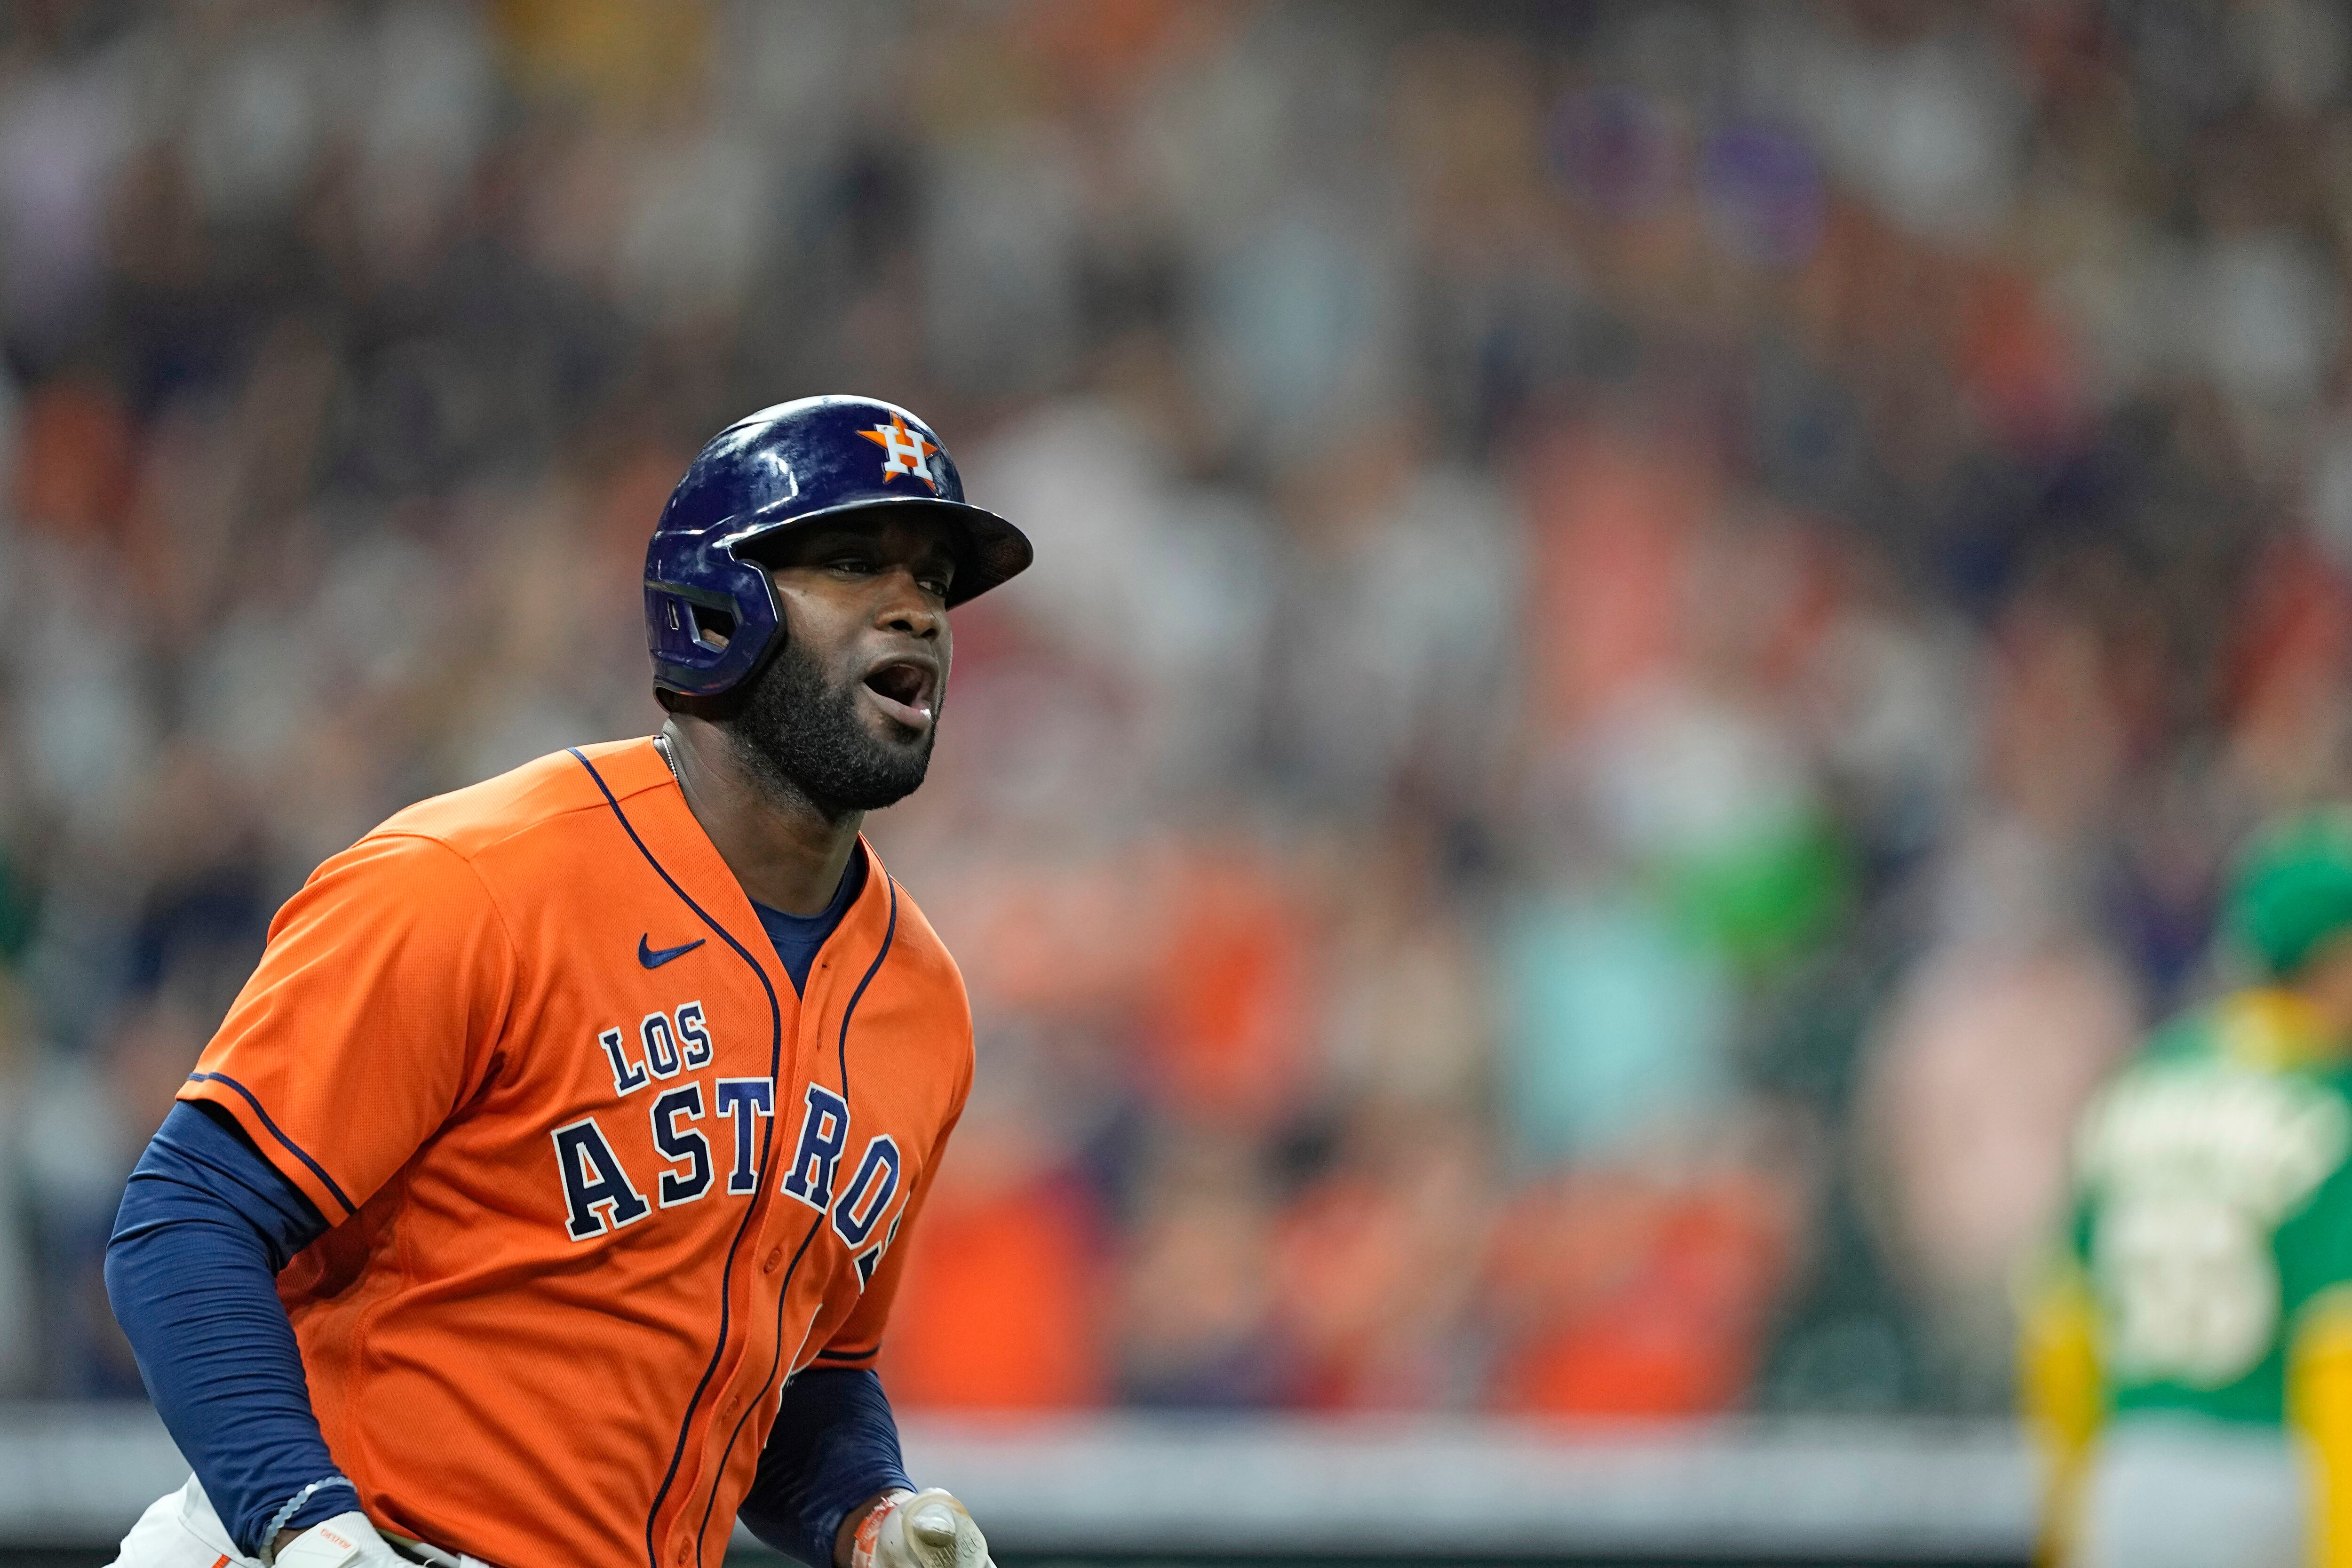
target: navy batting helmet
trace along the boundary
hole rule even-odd
[[[937,435],[908,411],[871,398],[831,395],[768,406],[735,423],[706,444],[672,492],[648,545],[645,586],[647,637],[657,687],[693,697],[720,694],[746,679],[783,639],[782,620],[772,582],[754,558],[761,543],[816,519],[881,507],[920,507],[945,514],[957,530],[959,563],[947,602],[950,608],[1013,577],[1031,563],[1033,546],[1013,523],[965,501],[959,472]]]

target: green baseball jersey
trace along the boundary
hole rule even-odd
[[[2279,991],[2247,991],[2173,1022],[2095,1099],[2078,1131],[2074,1247],[2092,1285],[2105,1395],[2113,1412],[2179,1411],[2243,1423],[2283,1424],[2290,1346],[2301,1312],[2320,1293],[2352,1279],[2352,1067],[2296,997]]]

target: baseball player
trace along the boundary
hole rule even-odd
[[[2021,1359],[2027,1409],[2051,1458],[2042,1560],[2082,1568],[2352,1567],[2352,811],[2332,810],[2283,823],[2255,841],[2238,866],[2224,923],[2263,980],[2168,1025],[2093,1103],[2077,1135],[2075,1211],[2063,1252],[2028,1306]]]
[[[765,408],[713,438],[669,497],[648,549],[644,607],[664,726],[655,738],[574,748],[402,812],[320,868],[275,918],[264,956],[131,1179],[106,1264],[110,1300],[194,1479],[150,1509],[122,1542],[121,1568],[469,1563],[717,1568],[737,1520],[804,1563],[877,1568],[977,1568],[986,1545],[962,1504],[905,1476],[891,1410],[872,1369],[914,1222],[966,1097],[973,1067],[967,995],[948,952],[859,833],[863,814],[903,798],[925,777],[950,668],[950,609],[1025,569],[1032,547],[1013,524],[970,503],[938,436],[907,410],[859,397],[820,397]]]

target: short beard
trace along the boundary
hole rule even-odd
[[[913,792],[924,781],[937,731],[936,720],[913,745],[896,746],[876,740],[856,713],[857,686],[830,686],[817,662],[789,639],[745,688],[740,705],[723,725],[753,773],[771,789],[804,801],[830,821],[891,805]]]

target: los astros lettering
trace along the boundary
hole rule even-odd
[[[730,1124],[732,1136],[721,1138],[732,1157],[724,1188],[730,1196],[747,1196],[758,1191],[758,1120],[774,1114],[774,1085],[767,1079],[720,1078],[711,1084],[708,1102],[702,1079],[664,1089],[648,1105],[654,1145],[665,1161],[649,1200],[626,1170],[593,1114],[556,1127],[551,1133],[565,1198],[568,1235],[575,1243],[590,1240],[632,1226],[654,1212],[699,1201],[717,1186],[712,1146],[701,1127],[709,1114]],[[879,1132],[867,1140],[845,1186],[836,1191],[836,1178],[851,1135],[851,1110],[841,1096],[814,1082],[807,1086],[799,1133],[781,1184],[781,1192],[824,1215],[855,1258],[862,1288],[898,1234],[895,1218],[876,1245],[867,1246],[898,1196],[904,1159],[894,1137]],[[699,1000],[646,1015],[636,1028],[638,1051],[633,1055],[622,1028],[603,1029],[594,1039],[610,1069],[616,1099],[709,1064],[716,1055]]]

